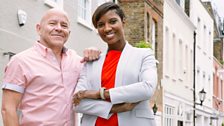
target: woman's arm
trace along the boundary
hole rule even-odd
[[[84,99],[93,99],[98,100],[96,99],[103,101],[101,100],[100,91],[88,90],[83,90],[85,91],[80,91],[75,94],[73,98],[73,102],[76,106],[79,105],[81,100]],[[139,103],[123,103],[119,104],[113,105],[111,109],[110,108],[110,113],[116,113],[130,111]]]
[[[128,85],[122,84],[123,86],[118,87],[109,89],[109,91],[106,90],[104,94],[107,99],[109,97],[112,104],[127,103],[135,103],[140,101],[149,100],[154,93],[157,83],[157,74],[156,61],[153,53],[149,50],[144,50],[144,52],[141,65],[140,73],[136,73],[136,77],[137,75],[139,79],[138,81],[140,82],[130,84]],[[125,71],[126,73],[129,71]]]

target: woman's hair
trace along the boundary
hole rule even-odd
[[[97,23],[102,16],[106,13],[111,10],[115,10],[115,12],[121,19],[123,21],[125,17],[125,15],[122,9],[116,4],[112,2],[107,2],[103,4],[98,7],[95,11],[92,17],[92,22],[95,28],[97,28]]]

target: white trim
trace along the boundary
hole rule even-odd
[[[85,3],[79,3],[82,1],[84,2],[84,0],[79,0],[78,1],[78,15],[77,20],[78,24],[80,24],[85,27],[89,29],[89,30],[93,30],[94,29],[91,22],[91,17],[92,11],[91,13],[92,9],[92,4],[91,0],[86,0],[86,6],[86,7],[82,7],[85,5],[81,5]],[[84,13],[84,17],[83,15]]]
[[[93,30],[95,28],[91,25],[89,24],[91,23],[89,23],[85,20],[79,17],[78,18],[77,20],[78,24],[79,24],[89,29],[89,30]]]
[[[184,98],[172,93],[165,90],[164,91],[164,96],[171,99],[176,100],[177,100],[188,105],[193,106],[192,99],[188,99]]]
[[[188,16],[186,14],[182,8],[178,6],[180,5],[176,4],[176,1],[172,0],[165,0],[164,2],[168,3],[169,6],[172,7],[172,10],[173,8],[178,15],[178,17],[179,15],[184,23],[185,21],[185,25],[186,23],[189,27],[191,29],[195,30],[196,28],[196,27],[192,22]]]
[[[48,6],[54,8],[63,8],[63,0],[57,0],[57,2],[56,2],[52,0],[45,0],[44,3]]]

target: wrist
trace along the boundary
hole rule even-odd
[[[99,91],[100,97],[101,99],[105,100],[106,99],[105,96],[105,92],[106,88],[105,87],[101,87]]]
[[[101,99],[100,92],[101,91],[97,91],[96,94],[96,99]]]
[[[105,90],[104,93],[105,100],[106,99],[110,99],[109,90]]]
[[[83,93],[83,98],[88,98],[88,95],[87,90],[84,90]]]

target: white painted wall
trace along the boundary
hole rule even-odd
[[[183,8],[177,4],[175,0],[164,0],[164,27],[163,31],[164,39],[164,50],[163,54],[164,54],[163,64],[164,72],[162,84],[164,88],[164,107],[166,104],[175,107],[175,112],[174,118],[175,122],[178,120],[182,120],[184,123],[184,125],[191,125],[191,122],[187,122],[186,117],[186,111],[190,111],[192,113],[191,109],[188,108],[192,108],[193,94],[192,90],[193,60],[192,62],[193,56],[193,35],[195,27],[188,17],[184,12]],[[177,115],[177,111],[182,111],[184,115]],[[172,126],[177,126],[177,123],[176,123]]]
[[[196,98],[196,102],[200,102],[199,99],[199,94],[198,96],[199,91],[203,89],[207,92],[205,102],[204,100],[203,107],[197,105],[196,108],[197,108],[196,115],[200,116],[200,118],[196,118],[197,125],[199,125],[208,126],[210,122],[210,116],[212,115],[213,111],[212,106],[213,86],[213,21],[211,17],[208,13],[207,11],[199,0],[191,0],[191,4],[190,5],[191,9],[190,16],[191,20],[197,28],[196,33],[197,31],[196,50]]]
[[[206,92],[207,92],[206,97],[204,104],[206,106],[209,108],[212,108],[213,85],[213,36],[213,20],[207,11],[199,0],[192,0],[190,6],[191,4],[191,14],[190,16],[191,20],[197,28],[197,32],[196,51],[196,83],[197,81],[196,88],[196,94],[198,102],[199,102],[198,92],[203,88],[204,88]]]

